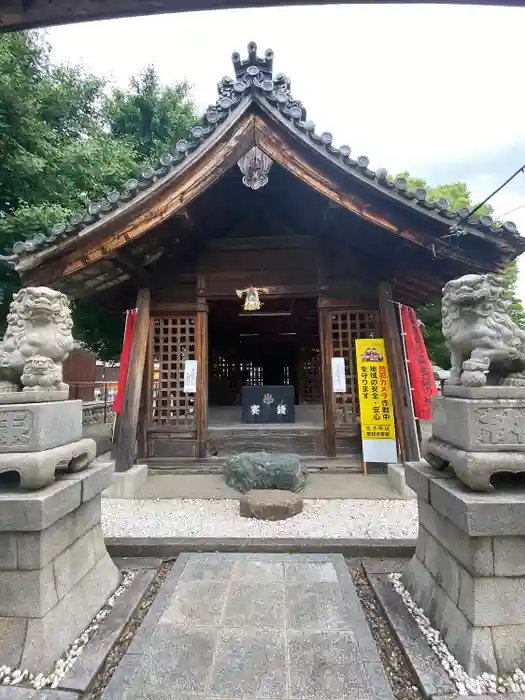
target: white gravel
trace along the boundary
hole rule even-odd
[[[450,651],[437,630],[431,626],[429,619],[415,603],[401,580],[401,574],[395,573],[388,575],[394,589],[398,593],[443,667],[461,695],[467,696],[513,693],[525,693],[525,672],[518,667],[513,674],[505,676],[498,676],[486,673],[476,677],[469,676]]]
[[[51,672],[47,676],[43,673],[30,673],[27,669],[13,668],[6,665],[0,666],[0,684],[4,686],[15,686],[21,684],[29,684],[38,690],[45,688],[57,688],[61,681],[72,667],[90,640],[113,608],[117,599],[131,584],[135,575],[135,572],[123,572],[121,583],[113,594],[97,614],[81,636],[73,641],[70,646],[55,663]]]
[[[303,513],[283,521],[271,522],[239,517],[239,502],[234,500],[172,499],[138,500],[102,499],[102,521],[105,537],[173,537],[298,538],[347,538],[394,539],[417,538],[417,500],[305,500]]]

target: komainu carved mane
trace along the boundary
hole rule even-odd
[[[2,393],[9,393],[19,391],[52,391],[67,392],[68,387],[62,381],[62,365],[73,349],[72,324],[70,307],[66,296],[60,292],[44,287],[29,287],[19,291],[13,298],[7,320],[7,328],[3,339],[0,343],[0,402]]]
[[[525,369],[525,332],[514,323],[508,313],[506,303],[503,298],[502,279],[492,274],[481,275],[471,274],[449,282],[443,289],[442,312],[442,328],[446,343],[451,353],[451,376],[447,383],[478,387],[486,384],[525,385],[525,374],[521,374]]]

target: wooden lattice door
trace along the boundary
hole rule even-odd
[[[196,317],[192,315],[161,318],[155,318],[152,323],[151,344],[152,371],[150,425],[150,430],[169,429],[182,432],[194,430],[196,426],[196,394],[184,392],[185,361],[196,359]]]
[[[376,311],[346,310],[330,311],[331,319],[331,356],[335,358],[344,358],[345,366],[346,393],[333,393],[333,398],[335,405],[335,422],[336,428],[355,426],[359,421],[359,406],[355,351],[355,340],[361,338],[378,337],[378,317]]]
[[[321,366],[319,349],[314,349],[307,353],[299,361],[297,372],[298,396],[300,404],[322,404],[322,398]]]

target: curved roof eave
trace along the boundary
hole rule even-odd
[[[200,143],[180,140],[175,148],[180,148],[179,157],[167,153],[160,156],[158,169],[148,168],[141,173],[141,179],[127,180],[123,194],[114,191],[110,207],[107,203],[91,202],[86,212],[79,212],[69,225],[62,223],[55,225],[48,236],[42,239],[43,234],[36,240],[22,243],[16,254],[15,270],[22,273],[39,265],[49,258],[72,250],[81,242],[91,239],[101,231],[133,218],[139,211],[146,210],[162,194],[169,190],[180,177],[206,159],[207,154],[244,115],[252,102],[252,95],[247,95],[239,104],[237,109],[219,121],[211,133],[202,138],[199,133]],[[182,152],[182,145],[189,146]],[[26,246],[24,252],[20,249],[22,245]],[[191,131],[203,128],[198,126]]]
[[[367,156],[351,157],[350,146],[333,147],[333,136],[328,131],[317,135],[314,123],[306,118],[306,110],[300,101],[293,99],[290,80],[283,73],[273,75],[273,52],[269,49],[262,58],[258,56],[256,46],[253,42],[248,45],[248,57],[242,61],[238,53],[232,55],[235,78],[225,77],[218,84],[218,100],[207,109],[201,123],[192,128],[187,139],[179,139],[172,152],[161,155],[158,168],[146,168],[138,179],[127,180],[122,193],[112,191],[101,201],[90,203],[85,211],[80,211],[67,223],[57,223],[47,234],[39,233],[32,239],[15,243],[12,254],[0,258],[21,273],[43,263],[49,257],[70,250],[79,242],[144,208],[192,167],[205,159],[207,153],[241,118],[251,104],[257,103],[263,111],[285,128],[291,135],[342,175],[371,189],[383,199],[400,204],[407,210],[440,223],[443,227],[461,226],[463,232],[489,240],[513,258],[525,249],[525,242],[511,221],[497,226],[488,215],[475,220],[468,220],[469,209],[451,210],[449,202],[443,199],[431,201],[422,187],[412,191],[404,179],[391,180],[385,168],[370,170]]]
[[[489,233],[503,234],[502,247],[506,247],[505,239],[515,240],[520,239],[518,247],[525,249],[525,239],[521,238],[513,222],[506,222],[500,226],[494,227],[490,216],[464,221],[460,220],[469,213],[467,209],[456,211],[450,209],[450,205],[443,199],[437,200],[426,199],[426,192],[421,188],[410,190],[407,182],[399,178],[395,181],[387,178],[388,172],[384,167],[374,171],[368,168],[369,161],[366,156],[359,156],[354,160],[350,158],[350,147],[331,148],[331,134],[325,132],[319,136],[304,129],[304,125],[295,125],[270,103],[258,96],[257,101],[266,112],[277,121],[297,140],[326,161],[340,173],[351,181],[357,181],[361,185],[373,190],[379,197],[402,206],[406,210],[436,222],[442,226],[448,227],[461,221],[462,228],[471,235],[486,239]]]

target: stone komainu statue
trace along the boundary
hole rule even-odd
[[[71,312],[67,297],[63,293],[44,287],[27,287],[14,294],[7,319],[7,329],[3,339],[0,343],[0,393],[46,391],[67,392],[68,386],[62,382],[62,365],[73,349],[72,325]]]
[[[451,374],[447,383],[475,387],[490,385],[525,386],[525,332],[516,325],[509,316],[503,294],[502,279],[492,274],[470,274],[447,283],[443,290],[442,311],[442,328],[446,343],[451,353]]]

